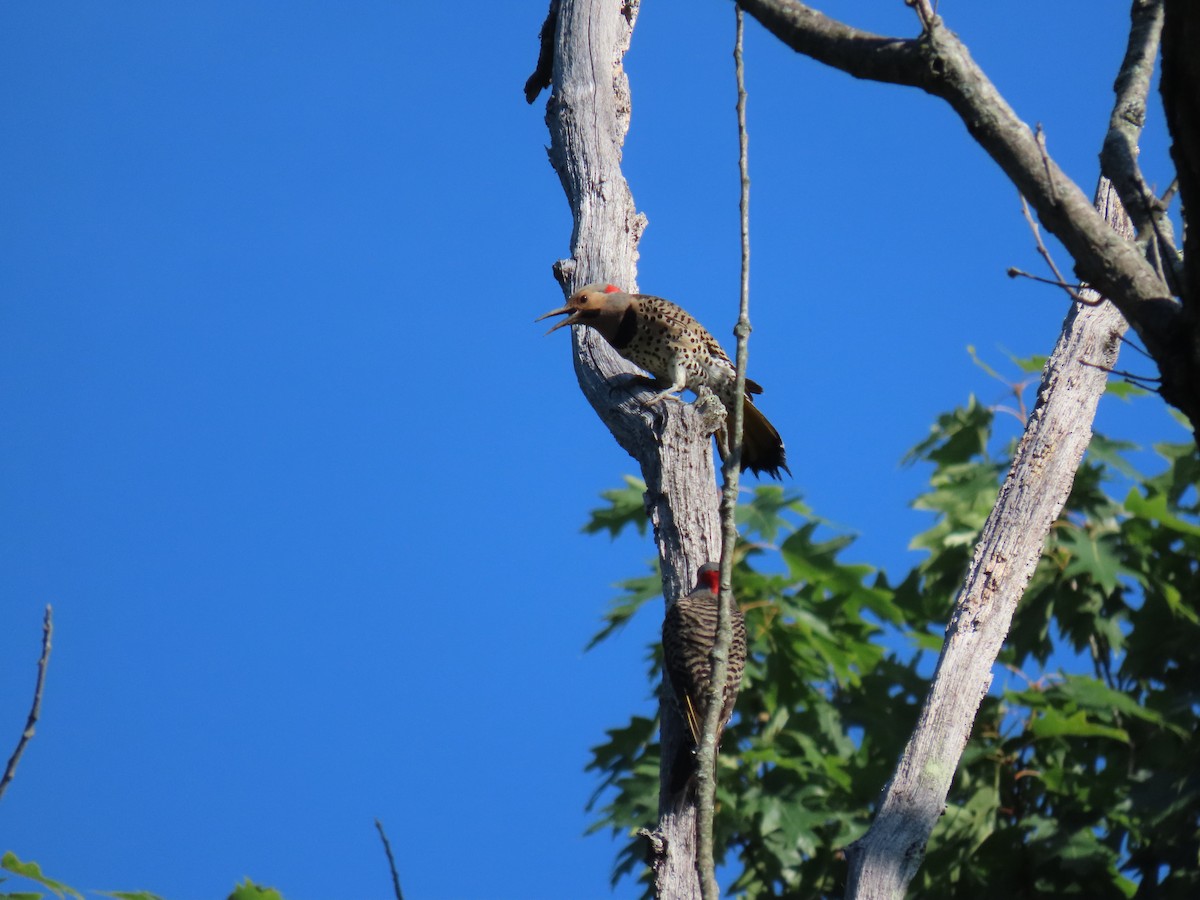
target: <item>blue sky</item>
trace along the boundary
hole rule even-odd
[[[533,318],[561,301],[549,267],[569,250],[570,214],[545,154],[544,102],[522,102],[545,4],[43,2],[0,7],[0,695],[0,752],[6,758],[27,713],[44,603],[55,604],[55,644],[40,726],[0,807],[0,845],[82,889],[150,890],[175,900],[223,896],[247,874],[297,900],[391,895],[373,818],[386,824],[411,898],[510,897],[606,896],[613,846],[606,836],[585,837],[588,748],[634,710],[651,710],[642,657],[658,623],[645,616],[609,645],[582,653],[617,580],[641,573],[653,550],[648,538],[592,539],[578,533],[589,508],[632,467],[577,391],[564,334],[544,339]],[[925,473],[896,465],[938,414],[974,393],[992,404],[1006,393],[970,362],[968,344],[990,362],[1050,351],[1066,306],[1057,291],[1005,278],[1008,265],[1041,271],[1014,191],[943,104],[910,90],[855,81],[791,54],[751,22],[747,30],[753,245],[751,374],[767,388],[761,404],[786,439],[794,487],[820,514],[861,535],[848,557],[902,572],[917,560],[905,545],[926,520],[907,507]],[[634,101],[625,172],[650,225],[641,246],[640,288],[677,300],[727,342],[737,310],[737,191],[729,3],[646,2],[627,59]],[[943,3],[940,10],[1026,121],[1043,123],[1055,159],[1091,193],[1128,16],[1127,2]],[[1182,436],[1158,403],[1102,405],[1100,428],[1144,444]],[[828,3],[865,28],[912,34],[912,14],[894,4]],[[1143,159],[1151,180],[1167,181],[1162,120],[1154,108]]]

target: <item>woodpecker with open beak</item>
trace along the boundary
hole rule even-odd
[[[597,283],[585,286],[570,297],[565,306],[543,314],[536,321],[559,315],[567,317],[553,326],[546,334],[568,325],[585,325],[597,330],[620,355],[651,374],[663,389],[646,403],[655,404],[668,397],[678,399],[684,388],[697,393],[707,387],[729,411],[734,401],[735,367],[719,344],[705,328],[678,305],[657,296],[625,293],[614,285]],[[780,478],[780,470],[790,473],[780,435],[753,402],[750,395],[762,393],[761,385],[746,379],[741,469]],[[729,446],[725,427],[717,434],[719,450]]]

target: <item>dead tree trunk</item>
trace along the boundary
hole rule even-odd
[[[630,92],[621,61],[629,45],[639,0],[555,0],[542,33],[543,49],[536,72],[525,88],[530,103],[544,85],[551,88],[546,115],[551,138],[550,159],[563,185],[573,216],[571,256],[554,264],[555,275],[566,295],[588,282],[609,281],[631,291],[636,289],[637,244],[646,221],[637,211],[620,167],[621,149],[630,118]],[[663,575],[664,596],[669,604],[688,590],[698,566],[720,557],[720,525],[709,429],[692,406],[672,403],[644,406],[649,392],[625,376],[637,371],[591,329],[576,327],[572,339],[575,372],[585,396],[621,446],[637,460],[647,486],[645,504],[652,523]],[[664,790],[658,830],[647,835],[658,898],[700,898],[700,888],[695,865],[696,810],[692,803],[674,804]],[[682,724],[674,713],[661,715],[662,785],[671,785],[673,761],[684,738]]]

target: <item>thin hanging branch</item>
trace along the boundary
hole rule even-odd
[[[739,315],[734,331],[736,338],[736,376],[733,408],[728,411],[728,447],[724,462],[721,514],[722,537],[720,589],[717,632],[711,656],[710,692],[701,741],[697,751],[697,783],[698,805],[697,839],[699,876],[703,900],[719,900],[720,892],[715,876],[713,821],[715,809],[717,734],[720,730],[732,640],[733,598],[731,587],[731,576],[737,537],[736,517],[743,439],[746,372],[748,362],[749,312],[749,199],[748,144],[743,48],[744,23],[742,9],[735,7],[736,20],[734,56],[737,91],[736,113],[739,144],[741,267]]]
[[[34,735],[36,724],[39,718],[47,668],[51,650],[53,629],[52,608],[48,603],[44,612],[42,649],[38,664],[38,670],[32,704],[25,727],[13,753],[9,759],[3,776],[0,780],[0,797],[2,797],[15,775],[16,768],[27,745]]]

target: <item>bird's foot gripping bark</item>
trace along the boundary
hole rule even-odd
[[[664,400],[673,400],[679,402],[684,402],[681,397],[682,389],[671,387],[654,395],[645,402],[644,406],[654,406]]]
[[[727,419],[727,409],[716,394],[706,386],[701,386],[697,394],[697,399],[692,406],[700,416],[700,420],[706,434],[722,433]]]
[[[656,405],[665,399],[669,399],[683,403],[681,395],[686,388],[686,378],[682,372],[675,372],[669,384],[666,377],[656,377],[654,386],[665,388],[644,402],[647,407]]]

